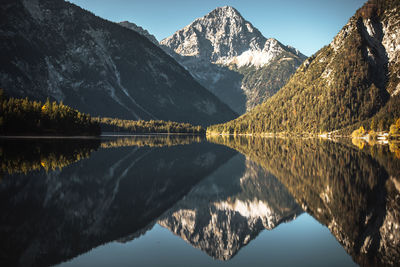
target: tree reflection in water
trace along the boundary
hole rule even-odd
[[[370,146],[366,144],[360,149],[351,144],[341,143],[317,139],[288,139],[237,137],[220,137],[208,138],[209,141],[228,146],[235,149],[245,155],[271,173],[285,186],[304,210],[330,229],[331,232],[357,263],[364,266],[375,265],[396,265],[400,260],[400,190],[399,186],[400,176],[400,159],[386,146]]]

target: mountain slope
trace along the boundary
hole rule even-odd
[[[249,113],[227,124],[211,127],[209,131],[252,132],[278,132],[282,131],[309,132],[330,131],[348,126],[358,122],[370,119],[375,115],[380,121],[375,128],[383,129],[396,117],[400,116],[400,79],[398,75],[400,68],[400,2],[392,0],[379,0],[366,3],[348,22],[330,44],[305,61],[286,85],[273,97],[262,104]]]
[[[239,113],[249,110],[277,92],[286,82],[306,57],[294,48],[283,45],[273,38],[267,39],[249,22],[245,20],[237,10],[229,6],[217,8],[205,16],[197,19],[189,25],[159,43],[175,58],[184,66],[185,66],[200,83],[218,96],[233,109]]]
[[[157,40],[154,35],[150,34],[147,30],[139,26],[134,23],[127,21],[123,21],[118,24],[124,27],[132,30],[146,37],[153,43],[158,46],[159,44]]]
[[[217,121],[222,122],[235,117],[234,112],[196,82],[186,70],[158,47],[140,34],[100,18],[70,3],[60,0],[53,1],[47,0],[5,0],[0,7],[1,20],[0,29],[0,57],[2,63],[0,67],[0,86],[11,96],[44,100],[48,97],[65,103],[84,112],[96,115],[129,119],[160,119],[206,125]]]

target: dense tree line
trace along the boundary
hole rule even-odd
[[[188,123],[181,123],[169,121],[154,120],[146,121],[141,120],[137,121],[130,120],[126,120],[115,118],[106,118],[97,117],[92,119],[101,125],[102,130],[106,132],[118,132],[141,133],[172,133],[195,134],[204,134],[205,130],[202,126],[194,126]]]
[[[148,121],[138,120],[140,121],[125,120],[114,118],[92,118],[89,114],[84,114],[62,103],[52,102],[48,100],[44,103],[37,101],[31,101],[26,98],[24,99],[9,98],[4,96],[3,92],[0,88],[0,134],[5,135],[100,135],[101,131],[139,133],[172,133],[195,134],[205,134],[205,129],[200,126],[194,126],[188,123],[181,123],[169,121],[152,120]]]
[[[99,135],[101,131],[99,124],[91,119],[90,115],[84,114],[62,103],[51,102],[48,100],[44,103],[37,101],[31,101],[26,98],[24,99],[8,98],[3,95],[3,91],[0,89],[0,134],[5,135],[29,135],[27,134],[40,135]]]

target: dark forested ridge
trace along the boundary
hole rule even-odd
[[[39,101],[31,101],[27,98],[23,99],[9,98],[4,97],[2,90],[0,88],[0,135],[100,135],[101,131],[99,123],[93,121],[90,115],[84,114],[61,103],[47,101],[43,103]]]
[[[45,101],[48,97],[52,101],[62,102],[82,112],[97,116],[137,120],[168,120],[203,125],[226,122],[238,116],[228,106],[194,80],[190,73],[162,50],[140,34],[112,22],[103,19],[73,4],[63,0],[2,0],[0,7],[1,22],[0,27],[0,86],[11,97]]]
[[[347,127],[363,121],[366,127],[376,130],[387,130],[400,115],[400,88],[398,74],[400,70],[400,52],[398,48],[400,44],[400,1],[394,0],[374,0],[366,3],[348,22],[330,44],[305,61],[286,85],[274,96],[252,110],[237,119],[224,124],[209,127],[208,132],[243,133],[291,132],[299,133],[310,132],[328,132]]]

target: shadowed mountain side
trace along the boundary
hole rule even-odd
[[[301,209],[296,203],[288,191],[277,179],[254,163],[248,160],[242,155],[237,155],[211,175],[193,188],[187,196],[175,205],[159,219],[158,223],[186,241],[194,247],[202,250],[215,259],[228,260],[235,256],[242,247],[246,245],[265,229],[272,229],[281,223],[292,220],[302,213]]]
[[[222,123],[237,116],[230,108],[202,86],[179,64],[156,45],[140,34],[115,23],[103,19],[71,3],[61,0],[3,0],[0,6],[0,15],[2,19],[0,26],[0,86],[9,96],[44,101],[47,97],[94,116],[109,117],[134,120],[169,120],[179,122],[187,122],[197,125],[208,125],[214,123]]]
[[[5,266],[49,266],[72,258],[102,244],[116,240],[120,240],[138,233],[145,228],[183,197],[197,183],[231,158],[237,153],[223,146],[207,143],[195,143],[183,146],[163,147],[123,147],[100,150],[92,153],[90,158],[82,160],[60,170],[46,172],[42,170],[26,175],[5,176],[0,184],[0,206],[2,213],[0,220],[0,265]]]
[[[392,173],[393,168],[387,169],[379,163],[378,154],[373,157],[367,149],[361,151],[354,147],[322,140],[250,138],[210,138],[210,140],[234,148],[242,153],[271,173],[285,186],[304,210],[330,229],[331,232],[356,262],[364,266],[375,266],[396,265],[400,259],[400,235],[398,229],[400,225],[400,190],[398,173]],[[400,161],[389,154],[388,159],[399,168]],[[391,153],[387,150],[381,153]]]

